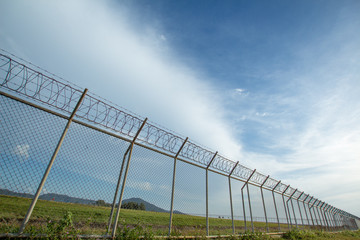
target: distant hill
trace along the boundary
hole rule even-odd
[[[60,202],[73,203],[91,205],[96,205],[96,201],[81,198],[77,198],[66,195],[59,194],[53,193],[47,193],[49,194],[44,194],[39,197],[39,199]],[[131,199],[127,199],[123,200],[123,203],[134,202],[139,204],[142,203],[145,205],[145,210],[147,211],[160,212],[170,212],[146,201],[140,198],[129,198]],[[12,191],[5,189],[0,189],[0,195],[6,195],[20,197],[28,198],[32,198],[35,196],[34,195],[26,193],[20,193]],[[173,212],[176,214],[185,214],[181,212],[176,210]]]
[[[131,199],[126,199],[122,201],[123,203],[134,202],[139,204],[142,203],[145,205],[145,209],[146,211],[161,212],[169,212],[163,209],[140,198],[129,198]]]
[[[58,202],[74,203],[91,205],[95,205],[95,203],[96,201],[85,199],[72,197],[65,195],[57,194],[53,193],[50,193],[46,194],[40,195],[39,199],[46,200],[52,200]],[[0,189],[0,195],[5,195],[21,197],[28,198],[32,198],[35,196],[34,195],[26,193],[21,193],[15,192],[5,189]]]
[[[170,212],[166,210],[156,206],[156,205],[150,203],[140,198],[129,198],[131,199],[127,199],[123,200],[123,203],[134,202],[139,204],[142,203],[146,206],[145,207],[146,211],[161,212]],[[179,212],[181,211],[174,210],[173,213],[178,214],[185,214],[181,212]]]
[[[0,195],[16,196],[17,197],[32,198],[34,197],[34,195],[25,193],[19,193],[15,192],[5,189],[0,189]]]
[[[39,197],[39,199],[48,200],[52,200],[58,202],[74,203],[90,205],[95,205],[96,201],[92,200],[85,199],[72,197],[65,195],[58,194],[52,193],[48,193],[50,194],[44,194]]]

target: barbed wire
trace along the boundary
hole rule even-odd
[[[12,54],[10,55],[21,60],[15,60],[7,55],[0,53],[0,84],[1,88],[9,92],[21,95],[56,109],[67,113],[71,113],[83,91],[81,88],[43,69]],[[88,122],[116,132],[128,138],[133,138],[143,122],[143,118],[134,114],[132,114],[114,104],[111,104],[106,100],[91,93],[86,95],[77,112],[76,117]],[[229,175],[233,171],[231,175],[258,186],[262,185],[267,188],[289,196],[294,193],[295,189],[276,180],[256,171],[251,177],[254,170],[240,164],[235,167],[235,162],[218,154],[209,167]],[[140,134],[138,140],[147,145],[152,146],[172,154],[176,154],[185,140],[185,138],[180,136],[169,130],[162,128],[151,122],[147,122]],[[179,156],[192,161],[203,166],[207,167],[216,152],[212,151],[190,140],[188,140],[181,151]],[[24,64],[25,63],[35,67],[40,70],[53,76],[53,78]],[[303,197],[302,200],[306,199],[308,204],[314,204],[317,200]],[[296,199],[300,196],[301,191],[297,191],[292,198]],[[56,77],[66,82],[59,81]],[[2,49],[0,49],[4,52],[9,53]]]

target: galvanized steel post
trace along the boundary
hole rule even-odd
[[[248,199],[250,215],[252,227],[252,232],[254,232],[254,228],[253,221],[251,205],[250,193],[249,192],[248,183],[253,175],[256,171],[256,168],[251,174],[241,189],[242,196],[243,202],[244,218],[246,221],[245,213],[244,201],[243,194],[243,190],[246,185],[247,189]],[[245,232],[247,229],[246,222],[245,220]]]
[[[319,208],[318,208],[321,203],[320,199],[318,203],[316,206],[315,205],[318,214],[321,228],[323,228],[323,220],[320,218],[322,218],[320,212],[319,213]]]
[[[322,228],[320,227],[322,226],[320,226],[317,218],[315,209],[314,209],[316,202],[317,204],[318,199],[316,199],[310,209],[313,209],[313,211],[315,219],[317,226],[318,227]]]
[[[330,217],[332,224],[334,230],[336,231],[337,225],[336,226],[336,221],[335,219],[333,209],[335,208],[332,206],[330,204],[328,210],[327,208],[328,216]]]
[[[232,227],[232,231],[234,235],[235,233],[235,227],[234,223],[233,208],[232,198],[231,181],[231,176],[233,172],[239,163],[239,160],[234,166],[231,171],[229,175],[228,176],[229,187],[230,203],[231,211]]]
[[[117,225],[121,207],[122,203],[123,196],[126,184],[126,183],[128,172],[130,165],[133,149],[135,142],[141,131],[145,125],[147,121],[147,118],[145,118],[145,119],[140,127],[136,133],[130,145],[129,155],[128,158],[126,166],[124,178],[122,184],[121,192],[120,193],[120,197],[118,202],[118,206],[115,219],[113,226],[112,233],[112,238],[114,238],[116,233]]]
[[[303,201],[303,204],[304,210],[309,227],[310,225],[310,223],[306,209],[305,203],[306,199],[310,196],[309,195],[308,193],[306,197]]]
[[[174,158],[173,176],[172,185],[171,201],[170,212],[169,226],[168,235],[169,236],[171,235],[172,223],[173,213],[174,195],[175,187],[176,171],[176,167],[177,159],[181,151],[185,145],[188,140],[188,136],[182,144],[175,157]]]
[[[337,228],[337,223],[335,214],[335,210],[334,212],[335,208],[332,206],[331,205],[329,212],[330,217],[332,218],[334,229],[336,232]]]
[[[319,207],[320,212],[322,216],[324,224],[325,224],[325,228],[328,232],[329,230],[327,220],[323,210],[323,205],[324,207],[325,202],[322,202],[322,203]]]
[[[339,225],[337,218],[337,214],[336,216],[337,212],[337,209],[334,207],[332,207],[331,212],[334,220],[335,230],[337,230],[339,226]]]
[[[131,145],[130,143],[130,146],[129,146],[124,154],[123,159],[120,170],[117,184],[114,195],[113,202],[110,215],[109,218],[107,232],[106,234],[108,234],[110,230],[111,226],[112,218],[113,220],[113,215],[116,204],[116,200],[118,193],[118,192],[120,185],[123,169],[125,163],[126,157],[130,149]]]
[[[316,228],[320,227],[319,226],[319,225],[316,214],[315,210],[313,208],[315,204],[317,201],[317,199],[315,199],[314,203],[312,204],[313,205],[309,208],[311,213],[311,208],[313,211],[316,224]]]
[[[312,215],[310,203],[313,198],[313,196],[312,196],[309,201],[307,205],[308,205],[308,207],[311,219],[314,227],[315,227],[315,223]]]
[[[289,197],[286,203],[289,215],[290,223],[290,224],[292,228],[292,224],[290,210],[288,204],[288,203],[290,200],[292,204],[292,197],[297,191],[297,189],[295,189],[295,190]],[[292,208],[294,216],[295,222],[296,222],[296,218],[295,212],[293,207],[293,203],[292,206]],[[297,222],[296,224],[296,228],[297,226]]]
[[[209,227],[208,210],[208,170],[218,153],[217,151],[212,158],[207,166],[206,171],[206,235],[209,236]]]
[[[304,223],[302,215],[300,206],[299,201],[299,200],[304,193],[304,191],[303,191],[296,200],[298,205],[300,215],[302,223],[303,228],[304,227]]]
[[[329,219],[328,210],[330,207],[330,205],[326,204],[325,205],[323,209],[323,211],[325,218],[325,219],[329,228],[329,232],[332,228],[333,229],[332,221],[330,217]]]
[[[331,207],[330,205],[326,204],[323,210],[327,221],[328,225],[330,229],[334,230],[333,221],[331,218],[329,211],[329,210]]]
[[[331,212],[334,219],[335,225],[335,230],[339,230],[337,229],[341,226],[340,225],[337,215],[337,209],[334,207],[332,207]]]
[[[286,206],[284,196],[285,193],[290,186],[289,184],[283,192],[282,191],[282,196],[284,207],[284,209],[285,213],[288,226],[288,229],[291,230],[288,217]],[[289,214],[290,216],[290,213]]]
[[[56,147],[51,158],[49,162],[46,170],[43,175],[42,179],[38,187],[35,195],[30,205],[26,215],[19,230],[19,234],[22,234],[26,226],[26,225],[30,218],[34,208],[36,204],[42,190],[49,174],[53,164],[57,156],[63,142],[75,115],[76,112],[80,106],[87,93],[88,89],[85,89],[83,92],[71,114],[65,127]]]
[[[334,223],[335,231],[338,230],[338,223],[336,217],[336,208],[332,206],[331,205],[330,214],[332,216]]]
[[[266,231],[269,232],[268,223],[268,221],[267,216],[265,203],[263,193],[263,186],[266,182],[270,176],[268,175],[267,177],[261,185],[260,187],[261,191],[262,202],[263,204],[264,212],[266,223]]]
[[[273,200],[275,209],[276,217],[277,217],[278,227],[279,232],[281,231],[279,218],[277,208],[275,197],[274,192],[276,188],[281,182],[281,179],[273,188],[271,191],[272,191]]]

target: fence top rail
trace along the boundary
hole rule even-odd
[[[75,106],[81,95],[84,90],[74,84],[61,80],[50,77],[50,73],[42,69],[38,70],[34,69],[40,67],[29,67],[28,65],[34,66],[24,60],[13,59],[17,56],[11,57],[0,52],[0,83],[1,91],[44,105],[51,109],[69,114]],[[132,139],[143,122],[143,118],[132,113],[106,100],[99,97],[92,93],[87,93],[76,114],[76,118],[90,124],[98,126],[103,129],[118,134],[128,139]],[[235,168],[236,162],[218,154],[213,158],[216,153],[188,139],[179,156],[201,165],[207,167],[212,159],[214,160],[209,168],[223,173],[228,174],[233,170],[232,176],[234,176],[241,180],[246,181],[253,172],[253,170],[239,163]],[[151,146],[168,153],[175,155],[185,140],[185,138],[169,130],[147,121],[137,140],[146,145]],[[272,190],[276,185],[275,192],[282,193],[288,186],[282,183],[278,184],[278,180],[274,179],[256,171],[248,182],[259,187],[264,183],[263,187]],[[289,187],[284,194],[289,196],[293,193],[294,189]],[[296,193],[294,197],[299,197]]]

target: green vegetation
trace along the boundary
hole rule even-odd
[[[330,232],[316,231],[310,231],[298,230],[294,229],[290,231],[283,234],[282,239],[295,240],[315,240],[336,239],[345,240],[356,239],[360,239],[360,230],[354,231],[345,231],[334,233]]]
[[[121,206],[122,209],[126,209],[141,210],[145,211],[146,209],[145,210],[145,205],[142,203],[139,204],[134,202],[129,202],[127,203],[123,203]]]
[[[106,233],[107,224],[111,209],[110,207],[56,202],[43,200],[39,200],[35,208],[31,218],[24,232],[31,235],[46,234],[50,239],[60,238],[60,239],[79,234],[98,234],[102,235]],[[167,235],[167,231],[169,220],[169,213],[152,212],[140,210],[122,209],[120,215],[117,236],[122,239],[135,239],[142,235],[146,239],[151,239],[157,235]],[[0,196],[0,233],[17,233],[22,220],[23,219],[30,204],[31,200],[26,198],[7,196]],[[179,236],[198,236],[201,238],[205,237],[206,227],[205,218],[181,214],[174,214],[173,223],[173,231],[172,235]],[[331,233],[311,231],[296,230],[292,230],[279,239],[341,239],[345,240],[350,239],[360,239],[360,232],[345,231],[340,233]],[[210,218],[210,235],[228,235],[232,233],[231,220],[229,219]],[[255,228],[258,232],[236,237],[229,237],[226,239],[270,239],[270,236],[263,234],[265,227],[265,223],[259,222],[254,223]],[[243,221],[235,221],[236,231],[240,233],[244,231],[244,225]],[[277,229],[277,224],[270,224],[270,228]]]

